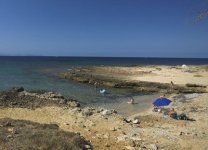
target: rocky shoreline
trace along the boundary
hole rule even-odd
[[[39,91],[37,92],[31,92],[25,91],[23,87],[15,87],[10,90],[0,92],[0,108],[8,107],[15,108],[26,108],[33,109],[41,107],[50,106],[70,107],[79,107],[80,105],[77,101],[70,99],[68,99],[64,97],[60,94],[52,92]]]
[[[95,86],[98,87],[102,87],[121,88],[132,89],[136,91],[136,92],[147,93],[164,93],[168,94],[177,93],[206,93],[206,86],[204,85],[188,83],[183,85],[184,84],[171,84],[171,82],[167,83],[162,83],[158,81],[156,82],[145,81],[141,81],[137,80],[138,81],[129,80],[129,79],[133,74],[133,76],[137,75],[137,76],[154,75],[151,71],[133,71],[129,73],[123,70],[117,69],[119,68],[107,67],[83,67],[79,68],[74,68],[65,72],[61,73],[59,77],[72,80],[82,83],[90,84]],[[130,68],[133,70],[134,68],[135,67]]]
[[[86,145],[84,149],[116,149],[135,150],[139,149],[144,150],[148,149],[157,150],[167,149],[171,150],[194,149],[198,148],[203,150],[207,148],[206,144],[208,139],[208,131],[206,127],[208,122],[206,116],[208,109],[206,99],[208,96],[207,94],[195,95],[172,95],[173,103],[170,107],[174,107],[179,112],[185,113],[197,121],[191,121],[168,119],[161,118],[162,115],[151,111],[145,112],[143,114],[139,114],[126,118],[117,114],[115,110],[110,110],[84,107],[80,107],[79,103],[73,100],[64,98],[63,96],[57,93],[49,92],[30,92],[26,91],[22,88],[13,88],[12,90],[0,92],[0,103],[1,107],[0,112],[0,118],[11,118],[15,120],[29,120],[33,122],[37,122],[43,124],[54,124],[64,131],[77,133],[91,143],[85,144]],[[5,134],[4,138],[11,134],[3,125],[1,128]],[[77,145],[76,141],[71,143]],[[4,144],[9,144],[9,140]]]

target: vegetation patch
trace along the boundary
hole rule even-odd
[[[87,149],[86,147],[92,149],[92,147],[89,142],[88,142],[82,137],[78,134],[76,133],[66,132],[60,129],[58,125],[54,124],[41,124],[29,121],[21,120],[15,120],[7,118],[3,118],[5,119],[0,119],[0,149],[5,150],[37,150],[35,149],[44,150],[80,150]]]
[[[194,77],[204,77],[202,75],[196,74],[195,73]]]

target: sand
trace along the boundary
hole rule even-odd
[[[184,84],[188,83],[197,84],[208,85],[208,72],[205,68],[207,67],[203,66],[188,66],[190,70],[184,69],[180,66],[136,66],[134,67],[94,67],[94,72],[92,72],[92,74],[99,75],[105,77],[105,76],[109,77],[113,77],[123,79],[129,81],[146,81],[151,82],[170,83],[171,81],[175,84]]]

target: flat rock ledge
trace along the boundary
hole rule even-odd
[[[115,78],[111,78],[106,76],[94,75],[93,72],[93,66],[92,68],[88,67],[90,68],[81,68],[77,69],[77,68],[61,73],[59,77],[72,80],[82,83],[90,84],[95,86],[98,87],[106,87],[117,88],[132,89],[138,92],[147,93],[165,93],[170,94],[175,93],[179,94],[180,93],[207,93],[206,86],[202,85],[194,84],[178,85],[174,85],[174,86],[168,83],[153,82],[141,81],[127,81],[123,79]]]

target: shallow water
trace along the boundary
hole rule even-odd
[[[61,79],[57,77],[57,73],[63,70],[69,69],[73,67],[82,66],[102,65],[119,66],[130,66],[134,65],[155,64],[172,64],[176,64],[180,62],[182,64],[190,62],[198,64],[206,64],[208,61],[208,59],[200,59],[196,61],[186,59],[182,61],[184,59],[176,60],[172,59],[136,58],[101,58],[59,57],[0,57],[0,90],[5,90],[15,86],[22,86],[28,90],[43,90],[59,92],[65,96],[70,97],[77,100],[82,103],[82,105],[98,107],[103,107],[118,110],[119,113],[131,115],[131,114],[142,111],[150,106],[152,101],[158,96],[156,95],[141,95],[141,93],[135,93],[129,90],[119,89],[106,89],[108,94],[104,96],[99,93],[99,89],[97,89],[93,86],[79,83],[65,79]],[[132,105],[127,104],[128,98],[129,96],[133,96],[135,100],[138,104]]]

